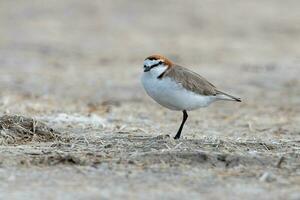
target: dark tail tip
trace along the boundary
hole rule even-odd
[[[239,98],[235,98],[235,99],[237,102],[241,102],[243,101]]]

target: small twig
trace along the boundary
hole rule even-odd
[[[181,147],[182,142],[178,143],[174,148],[175,149],[177,149],[180,145]]]
[[[277,168],[281,168],[281,166],[285,158],[282,156],[281,157],[277,163],[276,166]]]
[[[83,136],[85,141],[87,145],[88,147],[90,143],[89,142],[86,137],[87,136]]]
[[[164,145],[166,146],[168,150],[172,149],[165,143]]]
[[[265,148],[266,150],[270,151],[270,150],[265,143],[261,143]]]
[[[36,132],[36,128],[38,124],[38,121],[34,120],[33,121],[33,131],[34,135]]]

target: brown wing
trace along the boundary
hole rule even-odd
[[[174,78],[176,82],[181,83],[183,87],[196,93],[199,94],[207,96],[215,96],[218,92],[215,86],[209,82],[204,78],[196,73],[185,68],[177,65],[170,67],[166,72],[165,72],[161,78],[166,77],[170,77]]]

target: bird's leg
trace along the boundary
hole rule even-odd
[[[179,139],[181,134],[181,132],[186,121],[188,117],[188,115],[186,111],[187,110],[183,110],[183,119],[179,129],[175,137],[173,138],[175,139]]]

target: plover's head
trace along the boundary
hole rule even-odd
[[[144,61],[144,72],[149,72],[151,70],[160,70],[158,71],[164,70],[170,67],[172,67],[173,63],[168,59],[165,57],[161,55],[154,55],[147,57]]]

